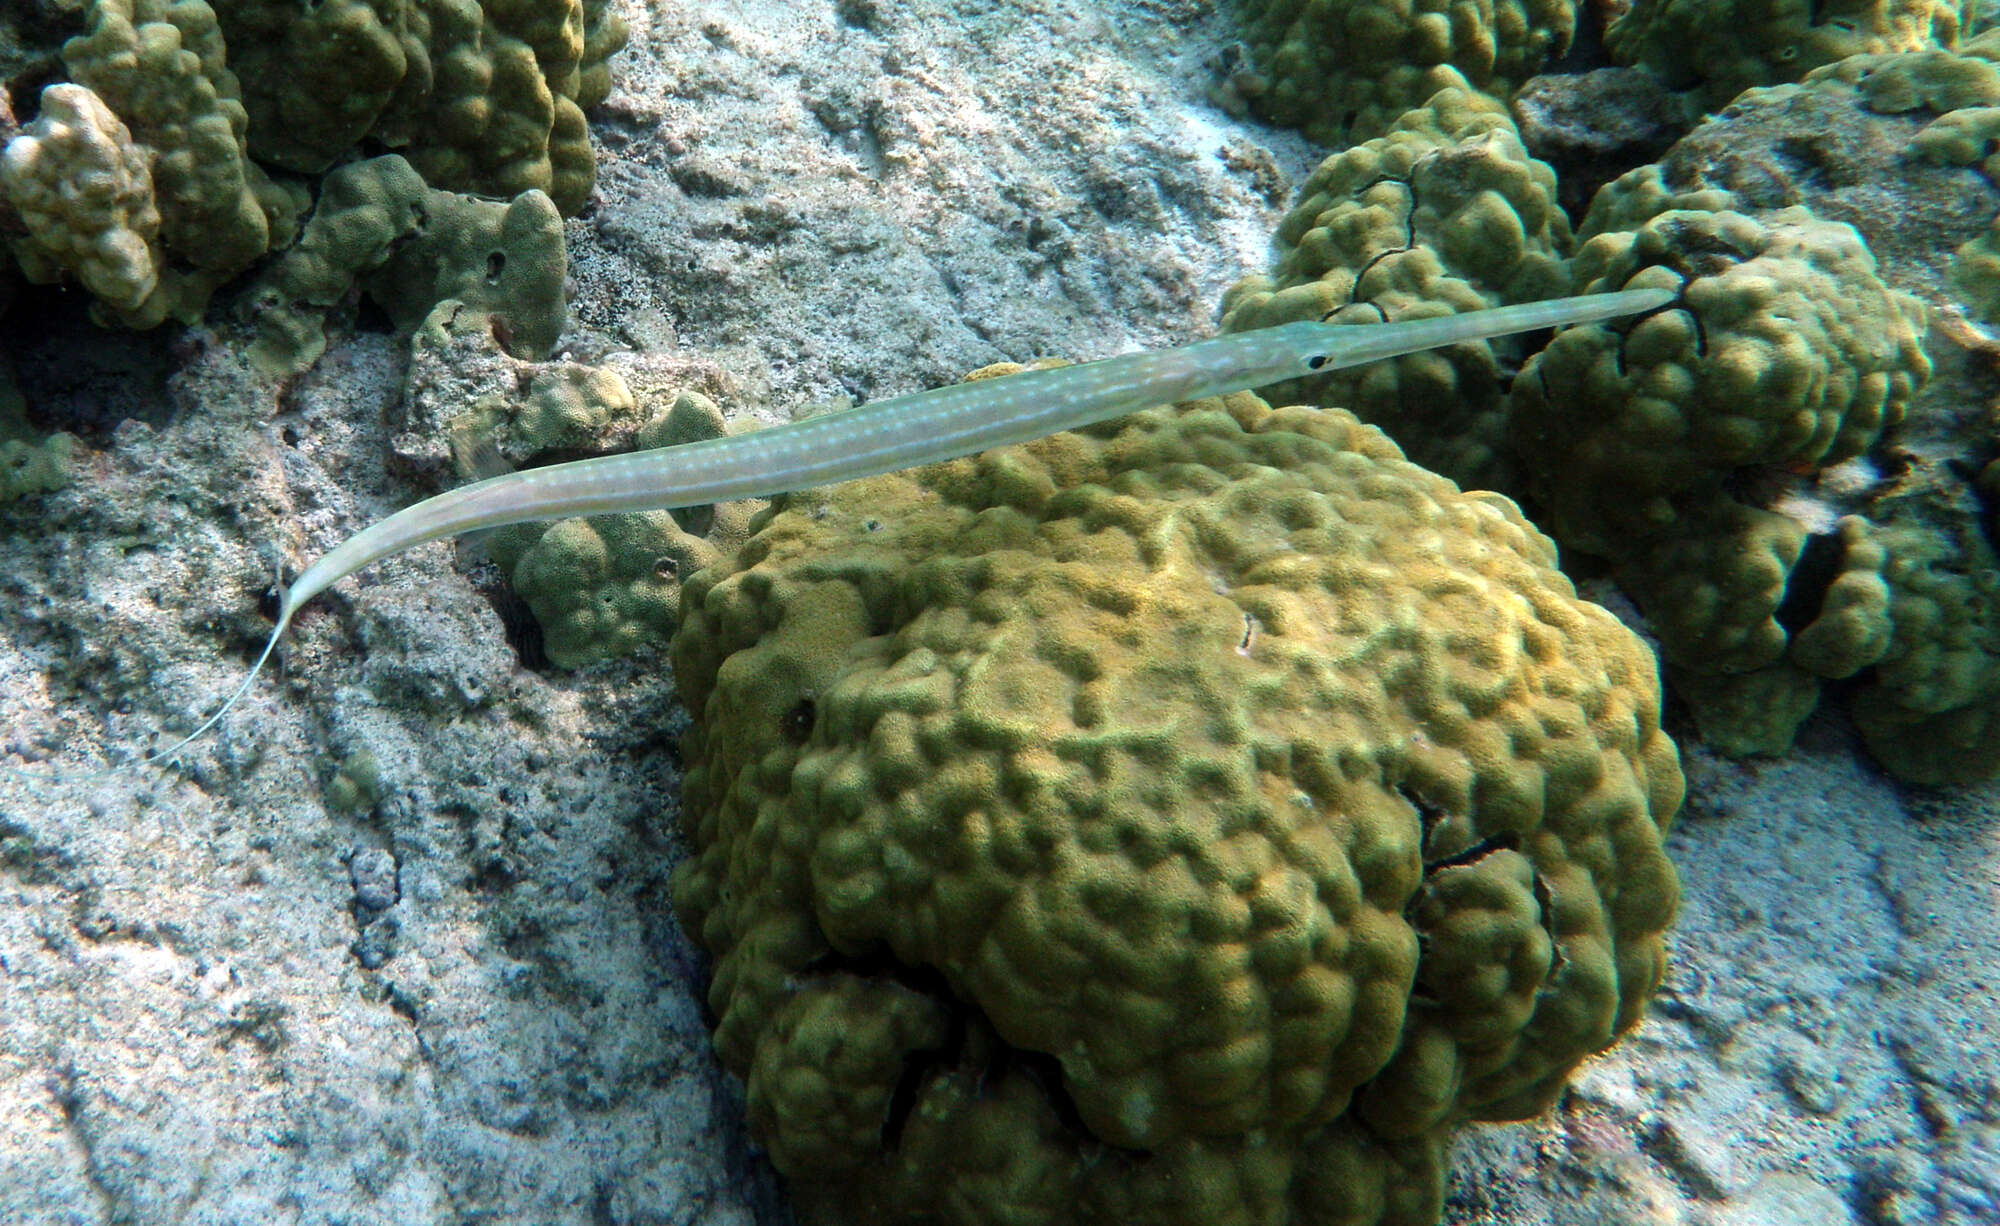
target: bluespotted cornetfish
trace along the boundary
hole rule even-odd
[[[367,527],[313,562],[284,592],[270,637],[241,683],[215,712],[174,745],[140,759],[140,766],[168,759],[215,727],[255,683],[301,607],[342,579],[411,548],[448,537],[547,519],[682,507],[774,495],[935,463],[1120,417],[1147,407],[1220,395],[1429,349],[1528,331],[1591,323],[1654,310],[1674,301],[1671,289],[1634,289],[1515,305],[1427,319],[1358,325],[1303,321],[1200,341],[1174,349],[1131,353],[1074,365],[1030,370],[886,399],[765,430],[507,473],[427,498]]]

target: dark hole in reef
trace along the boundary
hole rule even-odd
[[[143,332],[99,327],[88,317],[92,296],[79,286],[22,286],[0,324],[6,337],[5,354],[11,359],[16,383],[26,401],[28,422],[41,430],[67,430],[93,441],[105,440],[122,421],[137,420],[155,427],[165,425],[174,416],[168,382],[179,366],[173,350],[184,329],[171,325]]]
[[[384,309],[370,295],[364,294],[359,296],[354,308],[354,320],[353,327],[355,332],[394,335],[398,330],[396,324]]]
[[[468,877],[467,884],[471,892],[488,897],[505,892],[518,880],[518,876],[504,859],[495,857],[484,862]]]
[[[1839,576],[1845,551],[1839,534],[1830,532],[1809,535],[1788,577],[1775,618],[1789,637],[1811,624],[1819,617],[1832,582]]]
[[[260,591],[256,602],[260,615],[275,624],[276,619],[280,611],[282,602],[282,594],[276,586],[267,586]]]
[[[1547,347],[1557,333],[1555,328],[1544,328],[1516,334],[1510,337],[1494,339],[1499,343],[1494,345],[1495,355],[1504,372],[1503,383],[1511,384],[1513,375],[1518,372],[1521,363],[1508,357],[1508,353],[1527,354],[1538,353]]]
[[[413,1023],[420,1021],[420,1009],[416,1002],[404,992],[391,990],[388,995],[388,1003],[392,1011]]]
[[[883,1150],[893,1152],[898,1148],[907,1123],[914,1113],[922,1088],[932,1075],[950,1066],[951,1062],[938,1053],[919,1049],[909,1055],[893,1089],[886,1108],[880,1134]]]
[[[810,738],[816,718],[816,705],[811,697],[801,699],[781,717],[781,732],[788,741],[795,745],[803,744]]]
[[[498,926],[501,949],[510,957],[519,961],[533,962],[548,949],[550,943],[547,929],[541,921],[534,919],[519,919],[510,926]]]
[[[1090,1130],[1067,1087],[1060,1059],[1048,1054],[1002,1045],[997,1052],[986,1079],[994,1081],[1011,1074],[1022,1076],[1037,1085],[1064,1130],[1131,1158],[1146,1158],[1151,1156],[1144,1150],[1124,1149],[1109,1145]]]
[[[1498,851],[1517,849],[1519,840],[1512,832],[1504,832],[1483,839],[1454,854],[1425,862],[1424,873],[1426,877],[1449,868],[1470,865]]]
[[[1773,506],[1787,495],[1799,489],[1803,480],[1801,475],[1784,466],[1767,464],[1752,464],[1733,469],[1725,474],[1722,482],[1724,491],[1737,501],[1751,507],[1766,508]]]
[[[39,116],[41,91],[47,86],[65,80],[60,64],[52,58],[40,66],[23,69],[10,80],[0,81],[0,105],[5,107],[17,126],[24,126]],[[67,15],[58,15],[58,20],[47,20],[50,14],[34,13],[17,18],[13,33],[19,37],[23,46],[42,44],[59,46],[67,37],[84,33],[81,21]],[[54,10],[55,5],[31,5],[24,7]]]
[[[506,263],[506,256],[504,252],[498,251],[493,251],[488,253],[486,260],[486,269],[485,278],[489,284],[497,284],[505,269]]]
[[[1562,940],[1555,929],[1554,912],[1555,902],[1553,892],[1543,874],[1537,868],[1532,875],[1532,890],[1538,909],[1538,920],[1550,943],[1551,960],[1548,978],[1553,979],[1566,963]]]
[[[1948,459],[1944,463],[1952,477],[1962,484],[1975,509],[1973,520],[1979,535],[1990,548],[2000,551],[2000,436],[1991,443],[1971,449],[1969,453]],[[1886,463],[1877,457],[1877,469],[1886,472]],[[1906,469],[1912,460],[1906,454],[1902,461]]]
[[[679,562],[671,556],[660,556],[653,565],[653,572],[656,579],[666,582],[679,576]]]
[[[1852,185],[1863,180],[1849,164],[1850,157],[1835,141],[1823,133],[1806,133],[1778,139],[1772,146],[1769,155],[1776,164],[1774,177],[1783,182],[1782,192],[1785,199],[1797,199],[1804,194]]]
[[[1442,807],[1431,802],[1406,783],[1398,782],[1393,789],[1418,815],[1420,823],[1420,847],[1427,847],[1436,828],[1447,814]]]
[[[810,962],[798,978],[845,975],[866,980],[890,980],[919,995],[942,1001],[947,1005],[948,1030],[944,1042],[939,1047],[916,1049],[907,1056],[886,1110],[881,1133],[884,1150],[895,1150],[925,1085],[932,1076],[951,1069],[966,1057],[967,1017],[974,1011],[957,999],[944,975],[933,968],[907,966],[879,947],[861,955],[826,954]]]
[[[522,359],[528,355],[516,351],[514,331],[507,318],[499,314],[493,314],[488,321],[489,331],[497,345],[510,356]]]
[[[884,26],[883,16],[875,0],[838,0],[835,7],[837,18],[844,24],[870,32],[879,32]]]
[[[499,616],[507,642],[523,668],[539,673],[549,671],[551,663],[546,653],[543,629],[528,605],[502,575],[498,567],[489,563],[478,568],[471,577],[475,587]]]

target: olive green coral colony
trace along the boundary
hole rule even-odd
[[[1045,438],[1017,425],[980,454],[748,502],[625,499],[618,514],[504,527],[488,542],[564,667],[666,644],[690,715],[675,907],[716,963],[710,994],[721,1060],[746,1080],[751,1121],[808,1217],[819,1222],[1429,1226],[1440,1214],[1452,1130],[1547,1107],[1578,1063],[1635,1025],[1659,979],[1678,886],[1661,844],[1683,794],[1653,649],[1572,586],[1556,556],[1613,579],[1638,606],[1701,737],[1725,753],[1781,753],[1825,695],[1844,701],[1882,765],[1918,783],[1966,782],[2000,770],[2000,439],[1991,420],[1927,400],[1933,313],[2000,320],[1999,34],[1972,36],[1960,6],[1928,0],[1854,0],[1833,16],[1760,0],[1636,0],[1604,32],[1612,57],[1654,75],[1686,107],[1685,146],[1606,184],[1580,219],[1562,211],[1554,168],[1531,154],[1506,100],[1577,37],[1571,0],[1239,0],[1241,45],[1215,95],[1334,146],[1277,230],[1271,268],[1232,287],[1220,306],[1231,370],[1285,371],[1264,400],[1225,379],[1111,408],[1125,415]],[[564,325],[562,223],[590,197],[595,164],[582,111],[603,99],[624,30],[607,0],[90,0],[73,29],[7,29],[8,70],[50,82],[23,123],[0,105],[0,310],[16,282],[81,285],[105,327],[199,322],[224,286],[250,356],[273,375],[309,368],[364,296],[412,339],[414,403],[428,363],[514,362],[519,400],[426,407],[403,449],[442,476],[575,451],[607,436],[739,464],[791,444],[731,438],[720,407],[690,390],[649,416],[613,371],[549,359]],[[1991,196],[1989,214],[1937,253],[1875,252],[1864,219],[1822,212],[1698,151],[1711,125],[1758,124],[1792,106],[1905,125],[1898,153]],[[1560,332],[1464,339],[1366,366],[1240,358],[1300,326],[1413,322],[1622,289],[1632,321],[1577,307]],[[82,443],[37,430],[0,366],[0,508],[58,487]],[[1026,415],[1097,378],[1078,368],[934,394],[919,408]],[[405,511],[293,585],[279,623],[326,584],[437,526]]]
[[[1504,498],[1460,489],[1406,461],[1383,435],[1340,410],[1283,409],[1246,394],[1145,411],[1102,427],[787,499],[732,557],[688,581],[672,661],[691,715],[684,806],[694,853],[675,875],[675,904],[717,962],[710,997],[722,1059],[747,1079],[753,1119],[816,1220],[1215,1223],[1431,1223],[1441,1206],[1445,1144],[1460,1121],[1527,1116],[1551,1102],[1572,1066],[1635,1023],[1658,977],[1677,885],[1660,843],[1683,790],[1676,752],[1659,727],[1656,667],[1640,641],[1554,569],[1554,547]],[[907,1093],[897,1145],[884,1146],[887,1110]]]
[[[1661,158],[1603,187],[1575,229],[1554,205],[1554,171],[1526,153],[1502,98],[1521,72],[1518,48],[1557,53],[1569,28],[1517,5],[1455,5],[1449,31],[1429,5],[1338,1],[1246,4],[1245,55],[1223,97],[1314,131],[1314,114],[1356,142],[1317,169],[1279,229],[1271,272],[1244,280],[1224,300],[1224,327],[1257,327],[1308,316],[1412,318],[1539,296],[1639,284],[1676,284],[1685,310],[1655,314],[1628,333],[1574,329],[1537,354],[1513,340],[1437,351],[1279,389],[1284,399],[1351,409],[1445,476],[1517,497],[1580,567],[1607,569],[1648,618],[1672,685],[1706,743],[1728,754],[1782,753],[1825,695],[1843,699],[1880,764],[1914,783],[1968,783],[2000,772],[2000,563],[1994,552],[1995,426],[1980,410],[1926,391],[1932,364],[1923,347],[1932,311],[2000,319],[2000,265],[1990,225],[2000,204],[1990,156],[2000,84],[2000,31],[1960,39],[1966,17],[1958,4],[1883,0],[1809,9],[1750,1],[1638,0],[1607,29],[1610,52],[1676,90],[1690,117],[1724,107]],[[1355,104],[1355,84],[1328,60],[1324,32],[1367,11],[1381,28],[1426,31],[1407,60],[1437,92],[1397,118]],[[1980,210],[1976,227],[1925,209],[1924,193]],[[1869,199],[1875,184],[1926,177],[1905,199]],[[1795,136],[1805,164],[1789,170],[1783,150]],[[1819,192],[1829,216],[1799,204]]]

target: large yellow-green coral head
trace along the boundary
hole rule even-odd
[[[1660,729],[1652,656],[1615,618],[1576,597],[1546,540],[1504,498],[1459,492],[1344,412],[1270,408],[1246,393],[782,500],[735,554],[689,580],[672,653],[692,718],[683,809],[694,852],[675,877],[675,899],[690,931],[715,954],[716,1043],[729,1066],[748,1077],[754,1118],[805,1206],[831,1220],[1089,1223],[1429,1223],[1442,1197],[1442,1146],[1458,1121],[1526,1115],[1550,1100],[1574,1064],[1635,1022],[1658,976],[1676,885],[1660,839],[1683,789],[1675,751]]]

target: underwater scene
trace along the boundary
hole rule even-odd
[[[0,0],[0,1226],[1995,1226],[2000,1223],[2000,4],[1918,0]]]

